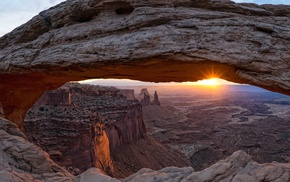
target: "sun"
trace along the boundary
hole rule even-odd
[[[206,79],[197,81],[196,84],[196,85],[211,86],[216,86],[220,84],[218,79],[216,78],[209,78],[211,79]]]

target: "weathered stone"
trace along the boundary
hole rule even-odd
[[[6,119],[0,118],[0,177],[1,181],[13,182],[16,181],[22,182],[29,181],[45,181],[47,182],[52,181],[56,181],[71,182],[75,179],[70,173],[56,164],[50,159],[48,154],[44,152],[37,146],[27,141],[22,132],[18,129],[16,125]]]
[[[41,95],[45,90],[54,89],[71,80],[78,80],[92,78],[126,78],[139,80],[161,82],[168,81],[194,81],[210,77],[217,77],[239,83],[247,83],[283,93],[290,94],[289,69],[290,49],[289,6],[284,6],[245,4],[237,4],[230,1],[208,0],[182,0],[166,1],[104,0],[100,1],[94,0],[70,0],[41,13],[28,22],[0,39],[0,100],[3,105],[5,116],[21,126],[25,113]]]
[[[97,168],[90,168],[80,175],[76,177],[75,182],[97,182],[95,181],[104,182],[120,182],[120,181],[114,178],[112,178],[104,174],[103,174],[101,170]]]
[[[140,100],[140,104],[143,106],[147,106],[150,105],[150,95],[147,95],[145,92],[143,96],[144,97]]]
[[[47,152],[56,163],[67,168],[72,173],[76,175],[92,167],[98,167],[107,174],[115,177],[122,178],[127,176],[139,170],[144,167],[149,167],[153,169],[160,169],[164,167],[173,165],[180,167],[189,165],[184,155],[177,151],[168,149],[146,135],[146,131],[143,119],[142,109],[140,103],[131,97],[134,92],[126,90],[124,96],[122,91],[114,87],[105,87],[73,83],[68,83],[54,91],[46,92],[29,111],[25,119],[24,126],[24,130],[29,140],[40,146],[43,150]],[[71,104],[63,104],[63,102],[68,95],[70,96]]]
[[[253,181],[251,182],[266,181],[278,181],[285,182],[289,181],[290,177],[289,173],[290,171],[290,164],[273,163],[263,164],[259,164],[251,160],[251,157],[242,151],[237,151],[227,158],[218,162],[210,167],[198,172],[193,172],[193,169],[189,167],[187,168],[177,168],[173,167],[165,168],[159,171],[155,171],[148,169],[143,169],[136,173],[126,178],[121,181],[128,182],[140,182],[138,181],[147,182],[157,181],[184,182],[231,182],[229,181],[238,182],[246,182]]]

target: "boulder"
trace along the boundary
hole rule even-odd
[[[67,171],[53,162],[49,157],[49,155],[43,151],[37,146],[29,142],[21,131],[17,127],[16,125],[6,119],[0,118],[0,177],[1,181],[13,182],[16,181],[22,182],[29,181],[42,181],[51,182],[55,181],[66,182],[74,181],[74,177]]]

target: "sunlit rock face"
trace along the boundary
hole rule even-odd
[[[51,158],[59,164],[66,167],[74,174],[79,174],[91,167],[98,167],[106,173],[110,175],[114,174],[114,168],[111,159],[110,150],[114,150],[116,147],[129,144],[143,137],[146,132],[142,117],[142,113],[141,106],[137,100],[127,99],[127,96],[132,97],[133,93],[126,91],[124,96],[119,89],[112,87],[106,87],[87,85],[83,85],[75,83],[68,83],[54,91],[47,91],[35,104],[29,111],[25,120],[24,126],[25,132],[29,139],[40,146],[50,154]]]
[[[141,1],[125,0],[118,1],[112,0],[70,0],[41,13],[25,24],[0,39],[0,101],[3,105],[5,117],[10,119],[21,127],[26,112],[46,89],[55,89],[68,81],[92,78],[126,78],[139,80],[160,82],[165,81],[194,81],[204,78],[214,76],[234,82],[247,83],[283,93],[290,94],[289,70],[290,48],[289,38],[290,34],[289,6],[282,6],[246,4],[236,4],[230,1],[208,0]]]
[[[180,152],[173,149],[169,149],[147,135],[143,119],[142,108],[138,100],[132,99],[134,95],[134,90],[127,90],[123,91],[114,87],[105,87],[72,83],[68,83],[56,90],[45,93],[28,112],[24,124],[24,130],[29,140],[40,146],[45,150],[56,163],[67,168],[72,173],[76,175],[92,167],[98,167],[105,173],[111,176],[121,178],[126,177],[144,167],[148,167],[154,169],[160,169],[167,166],[189,166],[188,162],[185,156]],[[63,100],[71,100],[71,104],[63,104]],[[56,102],[55,98],[59,98],[59,103]]]

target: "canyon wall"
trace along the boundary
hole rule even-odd
[[[22,182],[30,181],[35,182],[43,181],[48,182],[64,181],[69,182],[84,182],[105,181],[120,182],[120,180],[106,176],[98,168],[91,168],[80,175],[75,177],[49,159],[49,156],[38,147],[27,141],[23,133],[19,130],[15,124],[3,118],[0,118],[0,153],[1,157],[0,161],[0,179],[4,181],[11,182],[17,181]],[[156,171],[149,169],[142,169],[136,173],[122,180],[124,182],[131,182],[135,181],[150,182],[156,180],[161,181],[173,181],[171,182],[186,181],[200,182],[207,181],[264,181],[281,181],[286,182],[290,180],[290,168],[289,164],[272,163],[260,164],[253,161],[249,155],[242,151],[236,152],[226,159],[219,162],[202,171],[195,172],[192,168],[188,167],[181,168],[173,167],[169,167]]]
[[[92,167],[98,167],[108,175],[115,176],[120,178],[125,177],[137,171],[143,167],[149,167],[153,169],[159,169],[166,166],[188,166],[187,160],[183,154],[175,150],[170,149],[162,145],[147,135],[145,126],[143,120],[142,108],[138,100],[133,99],[134,94],[134,90],[127,90],[123,91],[114,87],[105,87],[72,83],[68,83],[54,91],[47,91],[44,94],[29,111],[25,119],[24,126],[25,132],[29,140],[40,146],[43,150],[47,151],[53,160],[60,165],[65,167],[73,174],[77,175]],[[70,104],[63,102],[71,100]],[[59,104],[55,101],[59,97]]]
[[[111,87],[105,87],[82,85],[75,83],[69,83],[54,91],[46,91],[43,96],[39,99],[28,113],[24,124],[25,132],[29,139],[49,153],[52,159],[62,166],[66,166],[73,174],[79,174],[87,169],[91,167],[98,167],[108,174],[112,175],[114,168],[111,159],[110,151],[121,145],[129,144],[136,140],[140,139],[146,132],[142,117],[141,107],[138,101],[127,99],[128,93],[126,96],[122,95],[118,89]]]
[[[35,182],[44,181],[48,182],[59,181],[73,182],[74,176],[51,160],[46,152],[42,151],[39,147],[29,142],[23,133],[19,130],[15,124],[1,117],[0,118],[0,181],[11,182],[17,181],[22,182],[28,181]]]

